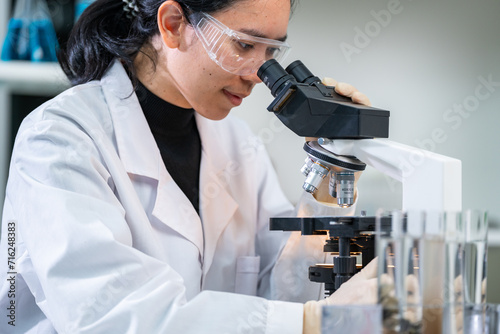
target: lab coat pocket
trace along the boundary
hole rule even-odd
[[[257,293],[258,276],[260,265],[260,256],[240,256],[237,260],[236,270],[235,291],[236,293],[250,295],[255,296]]]

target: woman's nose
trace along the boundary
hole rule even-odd
[[[257,76],[257,72],[253,72],[253,73],[246,75],[242,75],[241,78],[246,81],[249,81],[255,84],[261,83],[263,81]]]

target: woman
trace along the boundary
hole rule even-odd
[[[8,311],[15,325],[2,320],[2,332],[56,333],[311,333],[318,330],[320,304],[359,301],[358,295],[370,299],[361,288],[373,285],[372,272],[359,274],[348,289],[341,289],[327,300],[303,302],[320,299],[319,285],[308,284],[304,269],[323,258],[322,241],[312,238],[289,237],[286,233],[268,231],[268,217],[293,214],[293,209],[281,191],[266,152],[243,123],[226,115],[241,102],[259,81],[255,71],[265,59],[282,57],[288,47],[285,41],[291,6],[290,0],[244,0],[222,1],[96,0],[80,18],[61,57],[61,65],[75,86],[35,110],[20,126],[13,152],[3,216],[2,263],[13,263],[6,278],[15,282],[13,296],[11,285],[4,285],[1,292],[1,308]],[[310,198],[304,200],[308,205],[339,214],[349,213]],[[349,86],[343,86],[357,102],[366,98]],[[9,243],[15,244],[15,251],[8,253]]]

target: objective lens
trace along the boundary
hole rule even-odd
[[[354,202],[354,179],[355,181],[354,173],[348,172],[339,172],[335,174],[336,184],[337,201],[338,205],[342,207],[350,207]]]
[[[306,157],[304,164],[301,169],[301,173],[305,176],[307,177],[309,173],[314,162],[308,157]]]
[[[322,181],[328,174],[329,173],[329,169],[327,167],[323,166],[316,162],[314,162],[310,167],[310,169],[304,182],[303,187],[304,190],[310,193],[314,193],[317,189],[319,185]]]
[[[275,59],[270,59],[261,66],[257,72],[258,76],[267,87],[271,90],[271,94],[276,97],[283,86],[289,81],[296,82],[295,78],[290,74],[287,73]]]

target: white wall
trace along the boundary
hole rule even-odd
[[[390,139],[414,146],[422,146],[426,149],[463,160],[463,207],[489,209],[492,223],[500,220],[500,177],[499,140],[500,112],[500,2],[492,0],[441,0],[437,1],[385,0],[359,1],[301,0],[289,25],[289,40],[293,50],[284,65],[300,58],[318,77],[328,76],[354,85],[371,99],[374,106],[391,110]],[[264,109],[273,100],[268,90],[260,84],[253,94],[235,113],[248,121],[256,132],[262,135],[281,178],[284,190],[292,201],[296,201],[300,195],[303,178],[299,171],[305,156],[302,150],[303,139],[297,138]],[[365,209],[372,215],[378,207],[392,208],[400,206],[401,187],[376,171],[368,169],[358,183],[361,195],[358,210]],[[489,80],[494,83],[489,85],[482,83]]]

